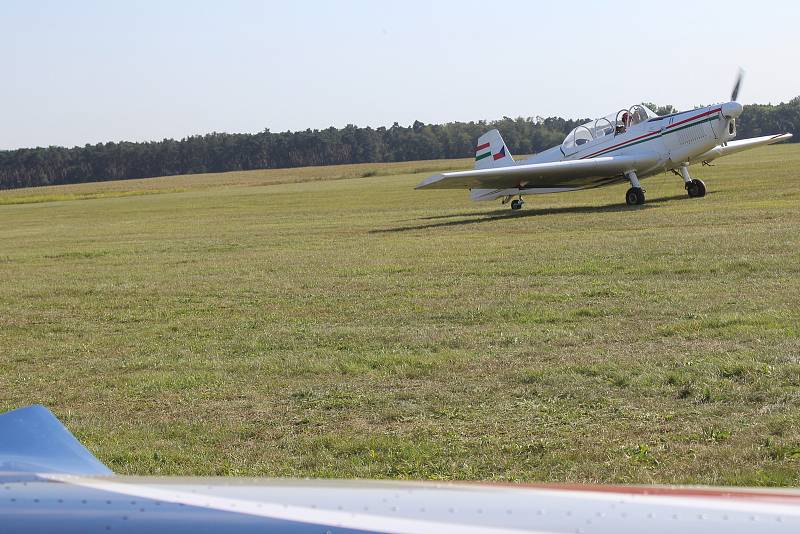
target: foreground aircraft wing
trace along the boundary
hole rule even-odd
[[[419,184],[415,189],[442,189],[477,188],[484,189],[495,188],[499,189],[532,187],[538,182],[557,180],[560,183],[568,184],[571,179],[598,178],[619,176],[628,171],[652,167],[658,160],[656,154],[633,157],[629,156],[611,156],[589,159],[514,165],[505,167],[442,173],[429,177]]]
[[[711,161],[717,158],[761,146],[768,145],[784,141],[794,137],[789,133],[752,138],[728,142],[724,145],[716,147],[696,157],[691,161]]]
[[[252,479],[223,477],[185,478],[117,476],[92,456],[44,406],[31,406],[0,415],[0,532],[17,534],[52,533],[66,534],[119,533],[177,534],[186,533],[288,533],[299,534],[329,532],[340,534],[392,533],[483,534],[555,533],[618,534],[684,532],[722,533],[761,531],[783,534],[800,532],[800,492],[796,489],[755,489],[649,486],[541,485],[351,480]]]
[[[48,409],[40,405],[34,405],[0,414],[0,475],[4,472],[31,473],[64,473],[86,475],[113,475],[112,471],[93,456],[61,423]]]

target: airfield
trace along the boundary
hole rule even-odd
[[[646,179],[647,203],[641,207],[624,206],[625,184],[581,192],[526,197],[526,208],[516,213],[496,202],[472,203],[466,191],[414,191],[413,187],[434,171],[471,168],[471,160],[373,164],[169,177],[0,192],[0,412],[35,402],[48,405],[99,459],[119,474],[280,476],[509,480],[520,481],[798,485],[800,474],[800,144],[767,147],[719,160],[714,167],[691,167],[709,188],[705,199],[688,199],[680,178],[671,174]]]

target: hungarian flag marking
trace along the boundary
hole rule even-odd
[[[475,161],[479,161],[492,155],[495,161],[503,158],[506,156],[506,148],[504,144],[499,152],[493,155],[490,148],[490,143],[485,143],[475,147],[476,154]],[[482,151],[486,150],[486,152]]]
[[[491,155],[491,150],[488,150],[490,147],[490,143],[485,143],[475,147],[476,154],[475,161],[481,160]],[[487,150],[485,153],[480,153],[485,150]]]

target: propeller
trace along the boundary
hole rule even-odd
[[[730,135],[735,135],[735,119],[740,116],[743,111],[743,106],[737,100],[743,79],[744,75],[744,70],[740,68],[731,95],[731,100],[728,102],[721,105],[721,114],[730,120],[728,127]]]
[[[740,68],[738,74],[736,81],[731,94],[731,101],[737,101],[739,92],[744,75],[744,70]]]

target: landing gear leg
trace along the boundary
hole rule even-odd
[[[518,210],[522,208],[524,204],[524,200],[522,199],[522,195],[520,195],[519,198],[511,201],[511,209],[514,210]]]
[[[645,201],[645,192],[641,187],[641,185],[634,171],[630,171],[624,174],[630,182],[632,187],[626,192],[626,205],[642,205]]]
[[[702,197],[706,195],[706,190],[704,182],[698,179],[692,179],[689,174],[687,165],[682,165],[680,168],[680,173],[683,179],[689,197],[695,198],[696,197]]]

